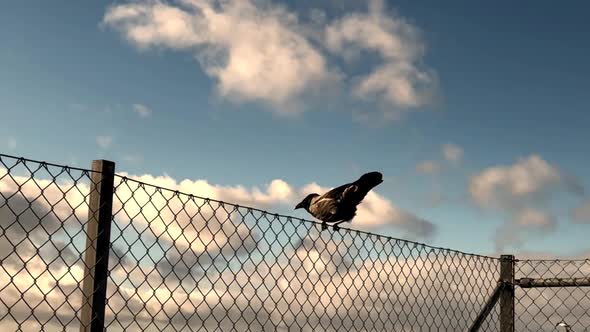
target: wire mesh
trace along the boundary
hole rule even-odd
[[[79,329],[80,321],[78,314],[83,302],[81,281],[84,277],[84,257],[86,250],[86,225],[88,218],[88,198],[90,194],[92,171],[0,155],[0,331],[37,331],[68,330]]]
[[[458,252],[361,232],[343,229],[338,233],[323,231],[317,223],[155,187],[130,178],[120,177],[116,180],[114,221],[112,229],[112,246],[121,258],[111,269],[110,281],[115,285],[108,292],[108,327],[118,330],[189,331],[337,331],[458,331],[467,329],[495,287],[499,275],[497,259]],[[495,309],[481,330],[496,331],[498,313]]]
[[[515,306],[516,316],[515,323],[517,331],[560,331],[566,331],[565,327],[556,327],[560,322],[568,325],[571,331],[590,331],[590,287],[579,287],[523,288],[517,287],[515,293]],[[516,278],[537,278],[541,279],[558,278],[582,278],[590,276],[590,259],[584,260],[518,260],[515,267]]]
[[[116,176],[114,189],[105,323],[107,331],[336,331],[464,331],[471,325],[496,286],[499,276],[499,259],[470,254],[343,228],[339,232],[323,231],[318,223],[152,186],[132,177]],[[70,167],[0,155],[0,331],[79,331],[81,322],[80,312],[85,300],[81,285],[87,277],[85,262],[90,190],[94,187],[91,170]],[[567,321],[577,331],[588,326],[588,290],[523,290],[517,288],[517,331],[552,330],[557,319]],[[590,275],[588,261],[519,261],[517,267],[517,277]],[[499,331],[499,309],[497,304],[482,325],[481,331]]]

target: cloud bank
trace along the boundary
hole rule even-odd
[[[464,330],[471,323],[492,291],[498,278],[498,260],[427,247],[423,245],[354,232],[344,234],[318,233],[319,226],[179,193],[194,190],[194,194],[246,203],[256,201],[263,207],[287,202],[304,192],[326,190],[314,182],[296,190],[285,181],[275,180],[260,188],[213,185],[204,180],[176,180],[168,176],[129,175],[117,179],[113,209],[115,217],[111,237],[113,245],[109,267],[107,322],[110,330],[175,331],[187,326],[209,329],[248,329],[264,331],[289,330],[348,330],[379,331],[393,327],[396,331],[435,328],[445,331]],[[3,330],[29,329],[63,330],[63,326],[78,326],[76,312],[80,306],[83,274],[84,226],[86,219],[88,186],[83,174],[50,172],[57,175],[55,182],[36,177],[34,182],[14,169],[9,177],[3,168],[0,172],[0,251],[3,264],[0,269],[0,314],[3,318],[0,325]],[[359,215],[365,215],[367,224],[380,223],[382,218],[395,218],[395,211],[387,200],[373,193]],[[525,226],[532,224],[547,225],[548,221],[534,211],[527,211],[516,222]],[[561,303],[559,297],[549,297],[550,305],[568,314],[569,303]],[[168,187],[172,190],[143,185],[140,180]],[[577,313],[581,324],[586,324],[587,315]]]

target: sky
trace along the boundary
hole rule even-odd
[[[118,171],[201,195],[210,195],[296,216],[311,218],[291,208],[308,192],[325,190],[356,179],[365,172],[376,170],[383,172],[385,181],[368,196],[350,227],[465,251],[490,254],[519,253],[576,256],[589,250],[587,235],[590,231],[590,177],[586,144],[590,137],[588,39],[587,4],[580,1],[558,4],[547,1],[478,3],[423,1],[370,2],[320,0],[312,3],[267,1],[95,1],[83,4],[58,0],[33,4],[20,1],[6,2],[0,12],[0,153],[88,168],[92,159],[114,160]]]

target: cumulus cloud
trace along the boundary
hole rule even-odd
[[[119,32],[131,43],[141,50],[159,48],[190,52],[194,55],[207,75],[215,79],[218,94],[232,101],[260,101],[270,104],[273,110],[281,114],[293,114],[301,111],[301,97],[312,95],[320,89],[324,91],[338,87],[346,79],[350,77],[354,96],[368,100],[379,99],[387,104],[387,109],[409,109],[429,104],[437,90],[437,78],[435,72],[420,65],[425,48],[416,28],[400,17],[388,16],[381,1],[371,1],[368,12],[353,12],[343,17],[330,20],[319,10],[312,10],[310,22],[300,20],[298,13],[290,11],[286,6],[275,4],[268,0],[179,0],[134,2],[111,5],[106,11],[101,23]],[[349,53],[376,52],[382,60],[364,76],[352,77],[345,72],[350,68],[340,68],[329,60],[332,56],[350,58]]]
[[[438,173],[441,169],[441,165],[435,161],[431,160],[427,161],[424,161],[416,165],[416,170],[418,173],[425,174],[433,174]]]
[[[587,200],[578,205],[572,212],[571,214],[571,218],[572,218],[574,222],[581,223],[590,223],[590,200]]]
[[[174,331],[190,326],[227,330],[235,329],[269,331],[292,329],[337,331],[346,330],[381,331],[385,329],[400,331],[436,328],[442,331],[466,330],[497,284],[499,261],[351,231],[343,235],[319,231],[317,225],[272,216],[179,193],[175,190],[201,189],[191,193],[220,198],[237,197],[246,202],[256,196],[269,204],[290,200],[302,191],[323,189],[315,183],[295,191],[285,181],[276,180],[259,189],[218,186],[204,181],[176,180],[168,176],[128,175],[127,179],[117,178],[113,210],[115,214],[111,237],[113,244],[107,288],[108,305],[105,317],[110,329],[134,329]],[[63,172],[55,183],[38,177],[34,183],[26,176],[6,177],[6,170],[0,168],[0,241],[3,265],[0,269],[0,311],[4,317],[0,323],[2,330],[39,329],[60,331],[66,326],[77,325],[76,315],[81,303],[81,282],[85,274],[82,263],[88,187],[82,178],[74,184]],[[548,297],[551,306],[559,309],[558,315],[571,315],[572,303],[560,301],[562,297]],[[171,191],[143,185],[138,180],[151,180],[158,185],[170,187]],[[587,325],[588,316],[581,311],[574,311],[580,325]],[[541,219],[530,213],[532,221],[524,221],[524,225],[539,223]],[[569,295],[579,299],[585,297],[577,290]],[[9,237],[20,244],[6,246]],[[581,274],[588,272],[577,267]]]
[[[443,155],[446,161],[450,162],[455,164],[460,163],[463,156],[463,149],[455,144],[447,143],[442,146],[442,149]]]
[[[555,217],[548,212],[534,208],[529,207],[525,207],[513,213],[512,218],[501,227],[497,229],[495,237],[496,251],[500,252],[504,250],[509,246],[520,248],[524,246],[526,240],[533,236],[540,236],[553,232],[557,226],[557,221]]]
[[[103,149],[107,149],[112,145],[113,141],[113,137],[111,136],[97,136],[96,138],[96,142],[99,147]]]
[[[441,150],[442,156],[444,160],[439,159],[441,158],[436,158],[436,160],[428,160],[420,162],[416,166],[416,171],[421,174],[432,174],[439,173],[446,170],[450,166],[446,164],[458,165],[461,161],[463,156],[463,152],[462,148],[454,144],[449,143],[441,145]]]
[[[188,323],[212,326],[231,324],[230,317],[267,318],[260,330],[274,330],[304,319],[310,327],[336,319],[344,304],[353,317],[368,319],[366,314],[351,308],[365,301],[383,301],[379,294],[394,289],[400,294],[412,283],[401,279],[426,280],[423,274],[414,274],[413,266],[428,264],[424,269],[435,271],[429,260],[407,263],[403,269],[398,261],[370,256],[392,254],[398,246],[393,239],[375,243],[376,249],[367,244],[369,235],[356,235],[334,239],[338,234],[318,233],[319,226],[310,223],[281,219],[255,211],[178,193],[184,191],[208,197],[264,206],[286,203],[291,206],[303,191],[323,189],[314,183],[297,190],[282,180],[274,180],[260,189],[212,185],[203,180],[176,180],[168,176],[134,175],[122,174],[117,179],[113,207],[114,218],[111,239],[113,245],[109,267],[107,320],[114,328],[147,323],[181,326]],[[38,321],[48,330],[57,329],[73,319],[79,307],[84,269],[83,263],[85,236],[84,229],[88,211],[88,185],[84,176],[79,179],[75,173],[60,173],[55,182],[38,177],[32,182],[29,175],[7,174],[7,170],[0,168],[0,245],[4,264],[0,270],[0,294],[4,300],[2,310],[9,310],[11,319],[1,323],[5,329],[14,329],[17,320],[22,327],[33,328]],[[414,217],[391,206],[390,201],[370,192],[367,205],[359,210],[359,217],[369,224],[381,224],[384,220],[411,221]],[[430,226],[418,224],[400,225],[421,233]],[[375,307],[384,314],[400,309],[391,304]],[[328,310],[314,318],[309,316],[319,304]],[[366,328],[380,330],[383,326],[373,317]],[[295,310],[294,297],[302,301],[305,312]],[[342,299],[339,305],[329,304],[336,293]],[[149,182],[172,190],[143,185],[140,181]],[[407,251],[423,252],[415,244]],[[338,326],[349,326],[354,321],[342,321]],[[369,285],[374,288],[371,295],[364,292]],[[459,310],[459,303],[451,305],[451,310]],[[412,260],[418,256],[413,255],[399,258]],[[212,318],[212,314],[223,319],[222,323]],[[394,272],[397,278],[385,277]]]
[[[140,117],[145,118],[150,117],[152,113],[152,110],[148,107],[142,104],[133,104],[132,107],[133,107],[133,111],[139,115]]]
[[[382,64],[365,76],[358,78],[358,82],[354,88],[354,93],[361,98],[380,98],[390,105],[404,109],[426,105],[431,102],[436,93],[437,87],[437,78],[434,72],[419,65],[420,60],[424,53],[425,48],[417,28],[407,22],[403,18],[392,15],[388,16],[383,1],[374,0],[369,2],[369,9],[367,13],[354,13],[337,20],[326,27],[326,45],[331,51],[349,58],[356,58],[363,51],[375,52],[382,58]]]
[[[430,249],[419,245],[355,234],[340,238],[324,233],[314,232],[310,225],[302,232],[289,232],[288,239],[281,239],[285,226],[271,223],[256,226],[269,232],[265,238],[260,238],[244,259],[234,259],[215,266],[202,260],[191,251],[181,251],[182,245],[177,242],[171,247],[161,237],[155,245],[148,232],[134,218],[127,225],[120,220],[115,221],[113,244],[129,244],[111,254],[117,258],[111,263],[107,289],[109,304],[106,311],[107,323],[113,328],[154,324],[166,331],[189,325],[225,329],[236,326],[264,331],[273,331],[297,326],[306,331],[322,326],[323,330],[384,330],[385,321],[395,325],[397,330],[404,330],[412,326],[436,326],[448,330],[465,328],[471,321],[439,320],[440,316],[475,315],[495,284],[483,284],[487,280],[495,280],[497,264],[492,260],[470,260],[467,265],[461,264],[457,255],[440,256],[433,261]],[[77,254],[76,261],[65,266],[54,265],[45,252],[33,249],[21,254],[27,265],[26,272],[17,264],[4,264],[0,274],[0,292],[12,318],[1,321],[2,326],[11,328],[14,320],[31,329],[37,319],[48,330],[55,330],[74,319],[81,296],[80,287],[83,276],[83,267]],[[481,285],[482,292],[468,292],[474,281]],[[472,281],[468,284],[462,279],[464,269],[468,270]],[[429,304],[432,300],[441,303],[434,314]],[[452,291],[459,296],[441,295],[441,289]],[[408,312],[423,317],[418,323]],[[416,285],[421,285],[420,293],[415,293]],[[207,256],[216,254],[215,250],[207,251]],[[18,301],[24,292],[24,301]],[[169,224],[176,222],[167,218]]]
[[[275,110],[284,113],[293,109],[287,106],[305,91],[320,83],[333,80],[337,77],[329,70],[325,58],[302,33],[297,16],[281,6],[265,1],[229,1],[183,0],[173,4],[157,1],[114,5],[109,7],[104,17],[103,22],[119,31],[132,43],[140,48],[160,47],[193,52],[208,75],[217,80],[217,88],[220,95],[236,100],[265,101],[275,106]]]
[[[323,187],[314,182],[298,188],[293,187],[285,181],[280,179],[274,179],[264,186],[248,188],[240,185],[234,186],[224,186],[211,184],[205,180],[192,180],[186,179],[178,181],[168,176],[154,176],[150,175],[132,176],[122,172],[122,174],[138,181],[154,184],[162,187],[187,193],[192,193],[199,196],[238,204],[242,206],[254,206],[266,209],[281,209],[286,206],[290,210],[303,197],[312,192],[322,193],[331,189],[330,187]],[[383,226],[393,226],[413,238],[427,238],[433,235],[435,230],[434,224],[399,208],[391,201],[371,190],[358,208],[357,216],[353,220],[352,226],[367,230]],[[147,197],[137,197],[140,202],[147,201]],[[159,209],[155,209],[154,213]]]
[[[513,224],[522,227],[530,227],[539,228],[543,229],[550,230],[554,228],[556,224],[554,217],[548,214],[538,210],[531,208],[525,208],[517,213],[513,221]]]
[[[353,226],[363,229],[372,229],[377,227],[390,225],[397,228],[405,234],[403,235],[413,238],[428,238],[433,236],[436,229],[435,225],[429,221],[416,216],[396,206],[394,203],[373,191],[370,191],[358,208],[356,217],[352,221]],[[300,198],[310,193],[322,193],[332,189],[331,187],[323,187],[314,182],[303,187],[300,191]]]
[[[549,211],[545,211],[539,207],[547,204],[552,197],[562,191],[577,194],[581,193],[581,185],[570,176],[565,173],[556,166],[549,163],[537,155],[531,155],[525,158],[521,158],[512,165],[504,165],[487,168],[472,177],[469,184],[469,191],[471,198],[479,207],[504,213],[510,220],[498,229],[495,237],[496,245],[500,250],[509,244],[518,247],[523,246],[528,235],[543,235],[555,230],[557,222],[555,218]]]
[[[239,252],[247,251],[252,245],[246,244],[243,251],[236,243],[255,242],[257,234],[240,222],[247,218],[231,208],[216,209],[210,204],[205,204],[203,200],[194,200],[189,197],[174,196],[174,191],[189,193],[202,197],[266,209],[280,209],[286,206],[290,212],[293,206],[303,197],[311,192],[324,192],[332,188],[322,187],[314,183],[296,189],[283,180],[275,179],[263,187],[225,186],[211,184],[205,180],[177,180],[169,176],[135,175],[120,172],[130,180],[118,182],[113,207],[116,219],[124,225],[131,223],[136,227],[148,230],[151,236],[198,255],[206,250],[210,252],[227,250]],[[85,194],[90,188],[82,180],[75,183],[70,179],[58,184],[42,179],[31,181],[25,176],[8,177],[0,174],[0,185],[3,193],[20,193],[25,198],[37,198],[36,204],[51,211],[56,220],[69,224],[73,220],[85,220],[87,213],[87,198]],[[358,212],[351,226],[363,229],[373,229],[380,226],[391,226],[412,238],[428,238],[434,234],[435,228],[433,224],[395,206],[391,201],[372,191],[358,208]],[[168,188],[172,191],[160,191],[155,187],[141,187],[138,183],[148,183],[164,188]],[[46,224],[47,229],[57,228],[59,224]],[[23,205],[22,209],[27,211],[27,205]],[[207,225],[198,227],[194,225]]]
[[[511,165],[490,167],[471,177],[469,185],[469,192],[472,199],[480,206],[486,208],[513,208],[529,202],[545,198],[549,195],[551,190],[562,188],[572,190],[572,184],[569,177],[561,171],[555,166],[542,159],[540,156],[534,154],[524,158],[520,158],[515,164]]]

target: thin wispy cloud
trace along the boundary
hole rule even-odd
[[[69,106],[70,109],[76,111],[88,111],[89,108],[88,105],[87,105],[80,103],[71,103]]]
[[[447,143],[442,146],[442,150],[445,160],[451,163],[456,164],[460,163],[462,161],[463,155],[464,153],[462,148],[457,145],[451,143]]]
[[[123,161],[134,164],[138,164],[143,162],[143,156],[138,154],[127,154],[122,157],[122,159]]]
[[[571,213],[571,217],[574,222],[579,223],[585,223],[590,224],[590,200],[586,200],[581,203],[577,206],[575,207]]]
[[[111,136],[97,136],[96,138],[96,142],[98,146],[102,149],[107,149],[112,146],[113,141],[113,137]]]
[[[438,162],[431,160],[427,160],[429,161],[423,161],[416,165],[416,171],[420,174],[435,174],[441,171],[441,166]]]
[[[152,114],[152,109],[142,104],[133,104],[132,107],[134,112],[143,118],[147,118],[151,116]]]
[[[450,143],[441,145],[440,151],[443,156],[432,160],[426,160],[418,163],[415,168],[417,173],[422,174],[437,174],[448,170],[450,165],[455,166],[461,163],[463,156],[463,150],[460,146]]]

